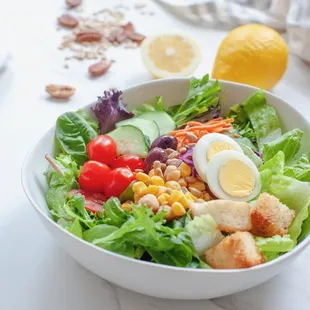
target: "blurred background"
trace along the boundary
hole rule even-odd
[[[57,116],[66,111],[75,110],[93,101],[106,90],[112,88],[122,89],[161,76],[173,76],[168,67],[158,71],[148,50],[154,36],[161,39],[156,41],[158,53],[183,55],[184,51],[178,44],[167,46],[165,36],[177,33],[195,53],[191,54],[184,63],[180,60],[180,71],[199,77],[207,73],[218,78],[239,81],[268,89],[289,102],[307,115],[310,94],[309,81],[310,77],[309,52],[310,5],[308,0],[301,1],[289,0],[230,1],[124,0],[90,0],[76,1],[56,0],[50,1],[28,0],[7,1],[1,0],[0,18],[1,22],[0,75],[0,119],[2,150],[0,154],[1,185],[0,224],[0,242],[5,248],[0,257],[0,275],[6,282],[0,281],[0,301],[4,302],[11,291],[18,292],[18,299],[9,301],[12,307],[3,309],[19,309],[18,300],[29,306],[44,307],[43,301],[52,293],[59,298],[58,283],[62,277],[55,278],[57,264],[51,267],[51,260],[57,260],[62,272],[67,272],[68,282],[61,286],[70,297],[78,289],[88,296],[101,292],[87,290],[82,283],[74,284],[72,289],[67,288],[78,273],[94,283],[99,280],[80,268],[55,245],[35,217],[20,185],[20,171],[26,152],[55,122]],[[54,98],[45,89],[51,84],[72,86],[76,91],[68,100]],[[91,27],[95,32],[102,31],[102,37],[80,38],[80,42],[75,42],[80,31],[85,31],[84,27]],[[239,26],[254,22],[266,24],[269,28],[261,27],[234,29]],[[268,294],[268,285],[254,294]],[[42,296],[34,301],[27,297],[37,295],[38,290]],[[111,21],[113,30],[106,26],[107,19]],[[121,36],[123,30],[129,30],[125,39]],[[28,286],[28,277],[33,280],[33,286]],[[52,288],[47,286],[46,279],[54,284]],[[262,79],[256,79],[263,69]],[[293,270],[289,277],[294,282]],[[140,45],[144,38],[149,41]],[[287,296],[287,304],[292,302]],[[245,54],[247,61],[241,59]]]

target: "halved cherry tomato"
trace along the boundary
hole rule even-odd
[[[104,192],[107,182],[109,182],[108,177],[109,174],[111,170],[108,166],[99,162],[90,160],[85,163],[82,168],[81,171],[78,181],[81,189],[82,189],[86,191],[102,193]]]
[[[85,202],[84,208],[95,214],[99,211],[102,212],[104,212],[103,205],[106,200],[107,200],[104,194],[100,193],[92,193],[79,189],[74,189],[69,191],[69,196],[79,194],[84,196]]]
[[[120,167],[126,167],[134,171],[137,169],[142,169],[143,171],[144,164],[143,160],[138,156],[136,155],[126,154],[117,158],[112,164],[112,168],[114,169]]]
[[[121,193],[125,191],[125,189],[129,186],[131,182],[135,180],[135,175],[130,169],[126,168],[116,168],[109,173],[108,177],[109,181],[105,188],[105,195],[109,198],[113,196],[115,197],[119,197]]]
[[[94,160],[104,164],[110,165],[116,158],[117,156],[117,145],[115,141],[110,137],[105,135],[99,135],[92,139],[87,145],[87,153],[90,160]]]

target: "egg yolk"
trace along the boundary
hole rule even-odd
[[[220,169],[219,175],[219,179],[220,185],[225,192],[229,195],[235,197],[246,197],[250,195],[253,191],[256,183],[255,177],[250,167],[249,167],[242,161],[238,159],[232,159],[223,164]]]
[[[213,156],[222,151],[229,150],[234,150],[234,148],[230,143],[223,141],[216,141],[212,143],[211,143],[208,150],[207,155],[207,161],[210,161],[213,157]]]

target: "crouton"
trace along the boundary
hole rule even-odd
[[[264,258],[256,246],[255,241],[252,235],[248,232],[238,232],[226,237],[218,244],[205,252],[205,260],[207,264],[216,269],[234,269],[247,268],[255,266],[261,264],[265,262]]]
[[[266,193],[261,194],[256,202],[254,207],[251,211],[251,216],[252,228],[250,232],[256,236],[267,237],[271,237],[275,235],[283,236],[283,235],[287,234],[289,227],[293,220],[295,216],[295,211],[291,210],[285,205],[280,202],[278,198]]]
[[[193,216],[199,216],[203,214],[210,214],[218,225],[218,229],[225,232],[248,231],[251,229],[250,206],[247,202],[243,202],[224,200],[214,200],[204,203],[196,203],[191,205],[191,211]]]

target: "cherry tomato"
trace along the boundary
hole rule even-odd
[[[99,162],[90,160],[85,163],[82,168],[81,171],[78,181],[81,189],[87,191],[94,192],[103,193],[106,185],[108,181],[108,176],[111,170],[108,166]]]
[[[119,157],[112,163],[112,168],[114,169],[120,167],[126,167],[134,171],[137,169],[142,169],[143,171],[144,164],[143,160],[139,157],[140,156],[127,154]]]
[[[110,172],[108,177],[109,181],[105,188],[105,195],[109,198],[113,196],[118,198],[121,194],[129,186],[131,182],[135,180],[135,175],[130,169],[126,168],[116,168]]]
[[[110,165],[116,158],[117,156],[117,145],[115,141],[110,137],[105,135],[99,135],[92,139],[87,145],[87,153],[90,160],[94,160],[104,164]]]
[[[84,208],[95,214],[99,211],[104,212],[103,205],[106,200],[107,200],[105,196],[101,193],[95,193],[87,192],[83,190],[79,189],[72,189],[74,190],[70,190],[68,194],[71,196],[72,195],[74,195],[79,194],[84,196],[85,202]]]

